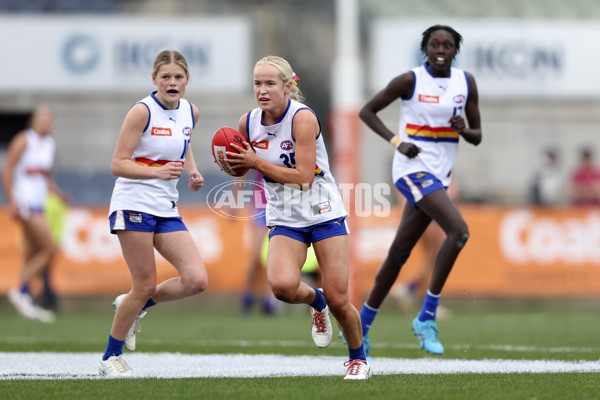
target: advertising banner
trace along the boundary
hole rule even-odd
[[[185,18],[114,16],[6,16],[0,16],[0,37],[11,39],[0,41],[0,53],[11,56],[12,63],[3,63],[0,76],[0,85],[4,91],[32,92],[121,93],[136,90],[146,92],[155,57],[161,50],[177,50],[187,58],[193,83],[188,89],[188,93],[239,93],[246,90],[251,76],[251,27],[248,19],[236,17]]]
[[[451,296],[530,297],[600,297],[600,212],[596,210],[572,209],[511,208],[492,206],[464,205],[460,207],[470,229],[470,238],[460,255],[444,289],[444,294]],[[58,294],[71,296],[115,294],[127,291],[131,285],[130,276],[122,256],[117,237],[109,233],[106,208],[77,208],[69,209],[62,249],[53,266],[52,280]],[[209,276],[208,293],[241,293],[245,287],[252,219],[225,218],[206,207],[182,207],[180,212],[203,257]],[[385,218],[374,215],[354,218],[354,226],[350,226],[351,235],[355,235],[356,250],[351,284],[362,299],[366,296],[372,285],[376,271],[386,255],[400,220],[401,210],[392,207],[391,213]],[[18,225],[3,208],[0,212],[0,224],[4,227],[0,232],[0,294],[4,294],[19,282],[21,233]],[[396,282],[405,281],[417,275],[424,259],[422,247],[418,244]],[[156,253],[158,281],[177,275],[172,266]]]
[[[446,20],[442,23],[450,26],[463,36],[463,42],[454,66],[468,71],[475,76],[480,95],[493,98],[507,98],[516,97],[561,99],[566,98],[598,98],[600,94],[600,84],[595,77],[595,66],[600,60],[598,53],[591,54],[585,44],[590,37],[599,37],[600,27],[596,21],[590,20],[466,19]],[[369,90],[373,92],[383,89],[392,78],[424,62],[421,47],[422,34],[428,27],[441,23],[437,20],[401,19],[384,18],[374,21],[369,45],[370,53],[369,65],[371,66]]]

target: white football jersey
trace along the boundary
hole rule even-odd
[[[13,198],[21,213],[25,218],[28,214],[28,209],[33,208],[42,209],[45,203],[48,191],[48,176],[41,171],[51,172],[54,163],[55,151],[55,143],[54,138],[50,135],[40,135],[32,129],[25,130],[26,146],[13,171],[12,194]]]
[[[194,123],[193,110],[191,104],[185,99],[180,100],[178,108],[174,110],[170,110],[164,107],[155,96],[155,92],[139,102],[145,105],[149,111],[149,121],[133,154],[132,161],[150,168],[159,167],[169,162],[174,161],[184,162],[189,145]],[[177,184],[180,179],[162,180],[157,178],[149,179],[133,179],[118,177],[115,184],[111,200],[109,215],[113,212],[119,210],[130,210],[143,212],[162,217],[174,217],[179,216],[177,207],[178,195]]]
[[[452,67],[450,77],[446,78],[433,77],[426,64],[411,70],[416,78],[412,97],[401,100],[399,135],[402,141],[413,143],[422,149],[418,156],[410,159],[396,150],[394,157],[392,171],[394,182],[406,175],[422,171],[433,173],[446,187],[450,184],[452,171],[456,160],[459,140],[459,134],[450,127],[449,120],[452,116],[461,114],[466,104],[469,90],[466,72]]]
[[[265,176],[265,193],[267,201],[266,214],[267,226],[281,225],[300,228],[314,225],[347,215],[341,196],[329,168],[328,158],[321,131],[316,140],[316,158],[315,175],[313,184],[309,189],[304,191],[291,185],[282,185]],[[246,130],[250,141],[259,157],[278,166],[290,168],[295,168],[295,141],[292,130],[293,126],[293,119],[297,112],[304,109],[312,111],[303,104],[293,100],[289,100],[287,109],[276,124],[269,126],[262,125],[262,110],[258,107],[247,114]]]

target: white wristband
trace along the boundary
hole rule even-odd
[[[401,138],[398,136],[394,136],[388,141],[397,149],[402,142]]]

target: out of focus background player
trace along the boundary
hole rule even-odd
[[[67,195],[59,189],[54,180],[52,173],[55,157],[55,142],[51,135],[54,123],[53,111],[47,107],[40,107],[32,114],[30,128],[17,134],[10,143],[4,165],[2,175],[9,211],[20,224],[23,232],[22,259],[19,285],[10,290],[8,296],[10,301],[20,314],[26,318],[49,323],[55,320],[54,313],[41,307],[34,301],[30,287],[35,278],[41,277],[51,264],[58,248],[44,213],[49,190],[59,196],[63,201],[67,201]]]

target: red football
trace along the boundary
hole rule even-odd
[[[227,157],[226,152],[230,152],[237,153],[237,150],[232,147],[231,142],[243,147],[242,143],[246,141],[244,137],[236,130],[230,127],[221,127],[214,133],[212,141],[212,153],[216,163],[223,171],[232,176],[243,176],[248,172],[248,168],[239,168],[233,169],[231,165],[226,161]]]

